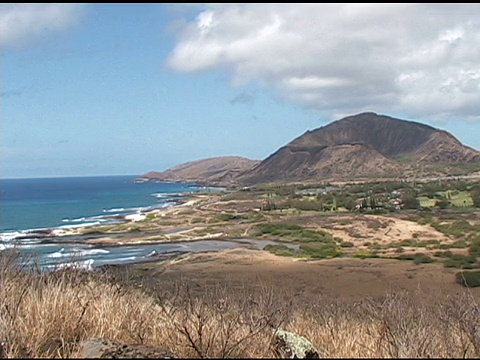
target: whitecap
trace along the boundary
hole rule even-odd
[[[129,256],[131,257],[117,258],[116,257],[115,262],[119,262],[130,261],[135,260],[138,258],[135,256]]]
[[[146,257],[149,257],[158,255],[158,252],[155,250],[153,250],[153,251],[146,255]]]
[[[110,252],[109,250],[101,249],[89,249],[73,248],[67,251],[66,252],[64,247],[62,249],[56,252],[46,255],[47,257],[52,258],[68,257],[77,258],[83,258],[87,256],[89,256],[101,254],[109,254]]]
[[[91,222],[87,223],[72,225],[63,225],[58,228],[80,228],[92,226],[99,225],[102,223],[99,221],[94,221],[96,222]]]
[[[126,209],[122,207],[120,208],[104,209],[103,208],[103,212],[111,213],[116,212],[121,212],[126,210]]]
[[[8,232],[0,233],[0,240],[3,241],[10,241],[15,239],[21,236],[24,236],[25,234],[24,232],[12,231],[10,232]]]
[[[7,243],[6,244],[0,243],[0,251],[3,251],[7,249],[13,248],[14,246],[13,244]]]

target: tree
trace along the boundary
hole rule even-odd
[[[475,207],[480,207],[480,186],[476,186],[471,189],[470,193],[473,203]]]
[[[370,198],[370,206],[372,210],[376,209],[376,204],[375,197],[372,195]]]
[[[449,204],[450,204],[448,200],[446,199],[440,199],[442,200],[437,200],[435,203],[435,205],[441,209],[445,209],[448,208]]]
[[[404,208],[409,209],[418,209],[420,205],[419,201],[416,197],[414,193],[410,192],[408,192],[403,195],[402,199],[403,205],[404,203]]]

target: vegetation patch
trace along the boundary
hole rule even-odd
[[[476,226],[471,224],[466,220],[459,220],[451,223],[447,224],[440,223],[436,221],[432,221],[431,225],[437,230],[445,234],[445,235],[449,235],[457,238],[469,235],[471,233],[480,233],[480,226]]]
[[[395,259],[402,260],[413,260],[415,264],[428,263],[436,262],[434,261],[436,260],[427,255],[423,253],[415,253],[413,254],[402,254],[396,257],[395,258]]]
[[[222,213],[222,214],[217,215],[217,219],[220,221],[228,221],[237,220],[246,219],[246,216],[237,214]]]
[[[380,256],[375,252],[358,252],[353,255],[355,259],[356,258],[362,259],[371,258],[379,258]]]
[[[465,287],[476,287],[480,286],[480,271],[462,271],[455,274],[455,276],[456,282],[460,284]]]
[[[297,256],[298,252],[291,248],[285,245],[268,245],[263,249],[275,255],[280,256]]]
[[[331,234],[323,231],[317,231],[306,229],[298,225],[293,224],[275,223],[277,224],[267,223],[263,223],[256,226],[256,236],[271,235],[281,238],[281,239],[296,242],[320,242],[325,243],[336,244]]]
[[[311,243],[309,244],[301,244],[300,247],[299,253],[308,257],[313,258],[322,259],[338,257],[342,254],[342,251],[334,244]]]
[[[439,253],[435,253],[435,257],[436,256],[442,257],[448,259],[444,263],[444,267],[451,268],[455,268],[472,269],[478,267],[476,256],[453,253],[449,251]]]

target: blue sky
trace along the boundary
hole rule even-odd
[[[370,111],[426,123],[450,132],[465,144],[480,150],[479,126],[480,94],[480,7],[466,4],[454,8],[406,4],[378,6],[334,4],[329,5],[229,4],[206,5],[149,4],[0,4],[0,61],[1,67],[0,174],[1,178],[133,174],[141,174],[151,170],[161,170],[188,161],[215,156],[234,155],[263,159],[297,136],[345,116],[365,111]],[[385,22],[393,12],[394,23]]]

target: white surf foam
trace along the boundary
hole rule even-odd
[[[110,213],[121,212],[126,211],[126,209],[122,207],[120,208],[104,209],[103,208],[103,212]]]
[[[92,259],[88,259],[88,260],[76,262],[70,262],[57,264],[49,265],[45,266],[49,269],[55,271],[67,269],[83,269],[89,271],[93,269],[94,260]]]
[[[69,251],[65,251],[65,248],[62,248],[58,251],[47,255],[45,256],[51,258],[74,257],[81,258],[93,255],[102,254],[106,254],[110,253],[110,251],[103,249],[91,249],[87,250],[75,248],[70,249]]]

